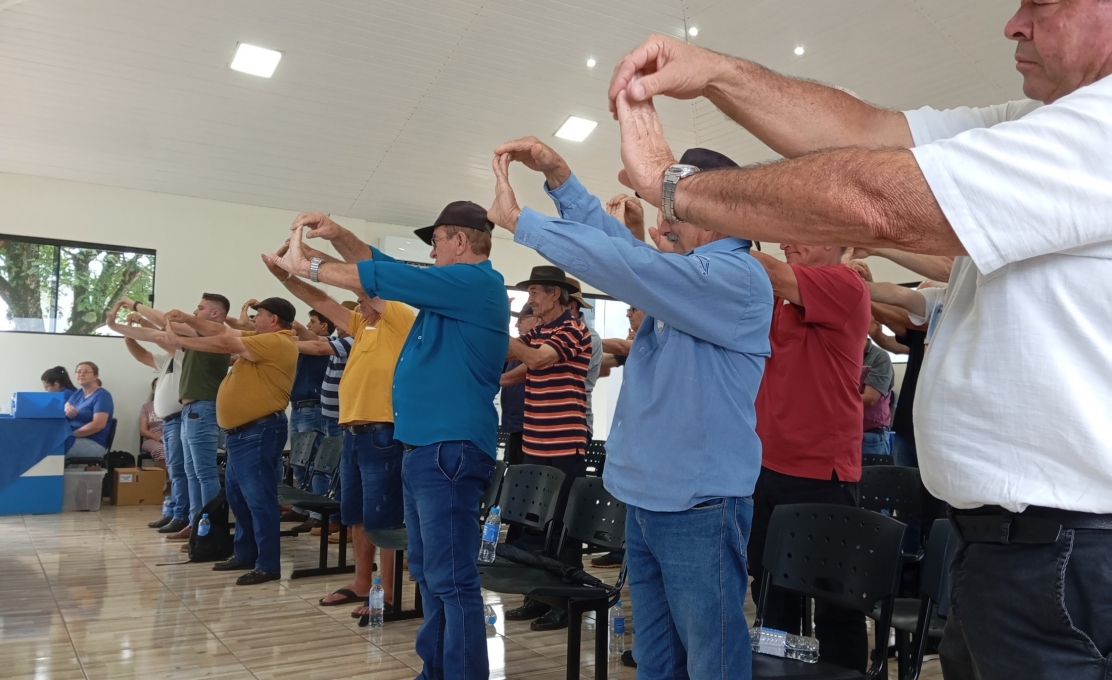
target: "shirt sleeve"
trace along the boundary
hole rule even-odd
[[[894,382],[894,371],[890,357],[885,351],[876,348],[877,351],[870,352],[869,370],[865,377],[865,384],[874,388],[884,396],[889,394]]]
[[[163,372],[167,364],[173,359],[173,355],[166,353],[153,353],[153,358],[155,365],[155,371],[159,373]]]
[[[484,297],[490,294],[489,278],[477,265],[463,264],[423,268],[378,257],[381,252],[373,248],[374,259],[358,262],[358,268],[361,284],[368,295],[376,295],[384,299],[408,304],[417,308],[460,320],[473,320],[481,306],[476,303],[476,297]]]
[[[948,288],[935,287],[921,289],[916,291],[924,296],[925,300],[925,314],[921,316],[909,313],[909,320],[912,325],[919,326],[928,323],[932,316],[936,307],[943,301]]]
[[[797,279],[804,310],[804,322],[839,329],[844,328],[862,304],[869,304],[870,297],[867,286],[857,273],[843,265],[815,267],[791,265]]]
[[[993,126],[1003,122],[1019,119],[1042,105],[1039,101],[1028,100],[1019,100],[1002,104],[976,108],[968,107],[961,107],[945,110],[938,110],[927,106],[916,110],[905,111],[904,115],[910,128],[915,146],[920,146],[939,140],[952,138],[968,130]]]
[[[971,129],[952,138],[913,148],[912,153],[947,219],[982,275],[990,274],[1010,264],[1044,255],[1084,248],[1112,240],[1112,165],[1108,162],[1107,149],[1112,148],[1112,79],[1106,78],[1020,118],[985,129]]]
[[[114,412],[114,403],[111,395],[106,389],[100,388],[93,397],[92,413],[107,413],[110,419]]]
[[[549,189],[546,182],[545,189],[554,202],[562,219],[586,225],[600,230],[609,236],[627,241],[634,245],[652,248],[649,244],[636,239],[624,224],[606,212],[599,198],[589,192],[573,173],[561,186],[555,189]]]
[[[579,329],[569,325],[565,325],[548,337],[544,343],[555,350],[560,362],[567,362],[591,350],[591,339],[584,329]]]
[[[336,356],[342,359],[346,359],[352,346],[353,338],[349,336],[345,338],[331,338],[328,340]]]

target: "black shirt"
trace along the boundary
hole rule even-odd
[[[900,436],[914,443],[913,407],[917,383],[924,357],[926,332],[908,329],[904,336],[897,336],[897,341],[909,348],[909,352],[904,379],[900,390],[895,414],[893,420],[892,429]]]
[[[526,386],[524,381],[514,385],[505,386],[501,387],[501,405],[502,427],[503,431],[512,433],[523,431],[524,404]],[[520,361],[512,361],[505,364],[502,372],[505,373],[521,365]]]

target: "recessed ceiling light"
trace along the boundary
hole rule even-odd
[[[693,26],[688,29],[688,34],[692,37],[696,37],[699,33],[699,29]]]
[[[586,63],[588,67],[588,68],[592,68],[596,66],[597,62],[594,58],[589,58]]]
[[[797,46],[794,50],[794,54],[798,56],[801,56],[805,54],[805,48],[802,46]]]
[[[555,134],[556,137],[572,141],[581,142],[596,128],[597,122],[584,119],[574,116],[570,116],[560,127]]]
[[[271,77],[282,56],[281,52],[276,51],[244,43],[239,43],[230,67],[234,70],[266,78]]]

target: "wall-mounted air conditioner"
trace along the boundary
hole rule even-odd
[[[433,265],[433,260],[429,255],[431,248],[419,239],[415,237],[404,237],[388,235],[380,238],[379,248],[383,253],[396,259],[415,264],[426,265]]]

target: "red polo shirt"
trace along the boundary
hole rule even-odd
[[[861,476],[863,407],[859,388],[862,368],[862,350],[871,320],[870,294],[859,274],[844,266],[811,267],[791,264],[797,278],[803,305],[797,306],[780,297],[775,298],[771,332],[771,351],[756,402],[757,431],[763,446],[763,466],[781,474],[829,481],[835,472],[839,481],[858,482]]]

